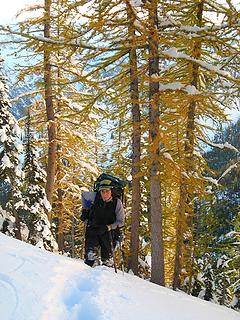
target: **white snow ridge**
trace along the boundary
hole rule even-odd
[[[161,320],[240,320],[240,315],[236,311],[180,293],[175,292],[171,290],[151,283],[129,274],[124,274],[120,271],[116,274],[113,269],[105,267],[97,267],[93,269],[87,266],[80,260],[76,260],[50,253],[25,243],[6,236],[0,233],[0,320],[127,320],[132,318],[140,320],[156,319]]]

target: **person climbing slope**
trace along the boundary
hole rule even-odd
[[[109,179],[104,179],[99,183],[95,200],[89,210],[83,209],[81,217],[82,221],[86,222],[85,245],[85,263],[90,266],[93,266],[100,263],[107,266],[113,266],[113,251],[117,241],[121,236],[121,229],[124,225],[125,215],[123,205],[119,197],[115,195],[113,182]],[[100,258],[99,255],[99,249],[100,251]]]

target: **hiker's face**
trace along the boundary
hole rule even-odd
[[[104,189],[100,191],[101,196],[103,200],[103,201],[107,201],[110,200],[111,196],[111,190],[106,190]]]

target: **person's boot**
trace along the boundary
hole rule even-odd
[[[107,259],[102,259],[102,265],[109,267],[113,267],[114,265],[113,258],[109,258]]]
[[[87,257],[85,261],[85,265],[86,264],[90,266],[93,267],[96,259],[96,253],[95,255],[94,251],[90,250],[92,251],[90,251],[87,253]]]

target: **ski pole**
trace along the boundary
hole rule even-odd
[[[112,254],[113,258],[114,268],[116,274],[117,272],[116,261],[115,256],[113,244],[112,232],[112,228],[109,232],[109,236],[111,247]]]
[[[125,262],[124,249],[122,243],[122,241],[119,242],[120,253],[121,251],[122,263],[122,270],[124,276],[124,260]]]

